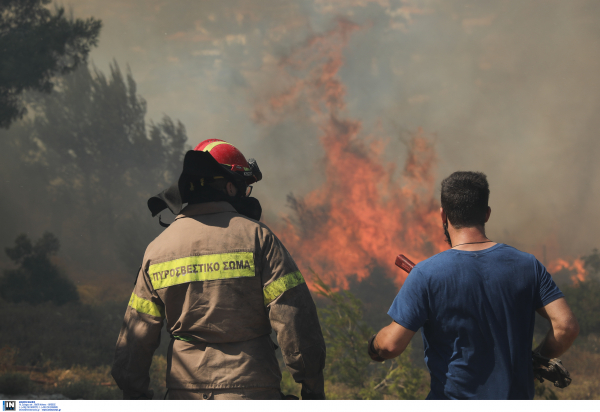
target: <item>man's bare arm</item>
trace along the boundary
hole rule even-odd
[[[545,357],[554,358],[561,356],[572,344],[579,333],[579,325],[573,313],[567,304],[564,298],[560,298],[537,310],[540,315],[550,321],[550,329],[542,342],[535,350]]]
[[[406,348],[412,338],[416,333],[402,326],[395,322],[392,322],[391,324],[385,327],[377,334],[373,343],[374,348],[379,355],[380,356],[385,359],[391,359],[400,355]]]

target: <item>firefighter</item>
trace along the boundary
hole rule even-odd
[[[267,226],[260,222],[261,208],[257,199],[249,197],[253,183],[261,180],[262,175],[254,159],[247,160],[237,148],[223,140],[209,139],[186,153],[182,173],[177,183],[148,201],[153,217],[168,207],[177,217],[146,249],[118,339],[112,373],[125,399],[152,399],[153,393],[149,388],[149,370],[154,352],[159,344],[163,320],[171,337],[167,358],[167,399],[283,399],[280,390],[281,374],[275,352],[277,346],[269,335],[275,330],[285,363],[295,381],[302,384],[302,399],[325,399],[323,375],[325,346],[314,303],[302,275],[286,248]]]

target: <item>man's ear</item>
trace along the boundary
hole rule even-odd
[[[445,212],[442,207],[441,209],[440,207],[440,216],[443,224],[447,224],[448,222],[448,220]]]
[[[491,214],[491,208],[488,206],[486,214],[485,222],[487,223]]]

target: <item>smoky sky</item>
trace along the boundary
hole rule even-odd
[[[192,146],[207,138],[220,138],[235,144],[249,157],[256,157],[265,177],[253,192],[262,201],[267,223],[290,211],[285,202],[289,192],[302,196],[322,183],[323,175],[319,131],[307,110],[300,108],[298,113],[275,125],[256,124],[252,119],[253,108],[271,95],[273,74],[280,61],[311,38],[333,28],[338,17],[350,20],[361,27],[352,34],[344,52],[345,63],[339,74],[347,89],[347,117],[362,121],[362,137],[373,134],[389,141],[384,160],[402,165],[406,155],[406,138],[420,127],[435,143],[439,158],[436,183],[455,170],[476,170],[486,173],[490,182],[492,215],[486,231],[491,238],[539,254],[544,244],[552,254],[577,256],[599,246],[600,223],[594,211],[600,202],[599,180],[600,80],[600,3],[591,0],[431,1],[306,0],[298,1],[268,0],[211,1],[173,0],[81,0],[66,4],[76,17],[95,16],[103,21],[99,47],[91,53],[92,62],[103,72],[114,58],[122,67],[129,64],[140,93],[148,102],[148,119],[160,119],[165,113],[184,122]]]

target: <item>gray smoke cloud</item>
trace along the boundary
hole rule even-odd
[[[184,122],[192,146],[207,138],[221,138],[238,146],[249,157],[256,157],[265,177],[254,192],[264,205],[266,220],[273,223],[286,209],[286,194],[303,195],[323,182],[319,131],[308,108],[302,107],[277,125],[262,125],[253,121],[254,108],[278,90],[276,75],[281,60],[312,37],[332,29],[340,16],[359,25],[344,51],[345,64],[339,74],[347,89],[347,116],[362,121],[362,136],[375,135],[389,140],[384,160],[403,164],[406,155],[405,138],[420,127],[436,142],[439,160],[436,183],[455,170],[479,170],[489,175],[492,213],[487,235],[542,257],[542,245],[546,245],[549,258],[587,253],[600,244],[595,237],[600,228],[595,212],[600,201],[600,191],[594,190],[600,178],[599,158],[600,102],[599,96],[600,50],[597,22],[600,3],[591,0],[553,1],[514,0],[499,1],[289,0],[207,1],[175,0],[81,0],[71,5],[75,17],[93,16],[104,20],[99,46],[90,56],[101,71],[106,71],[114,57],[122,66],[128,64],[148,105],[149,119],[160,119],[165,113]],[[142,204],[139,213],[149,213]]]

